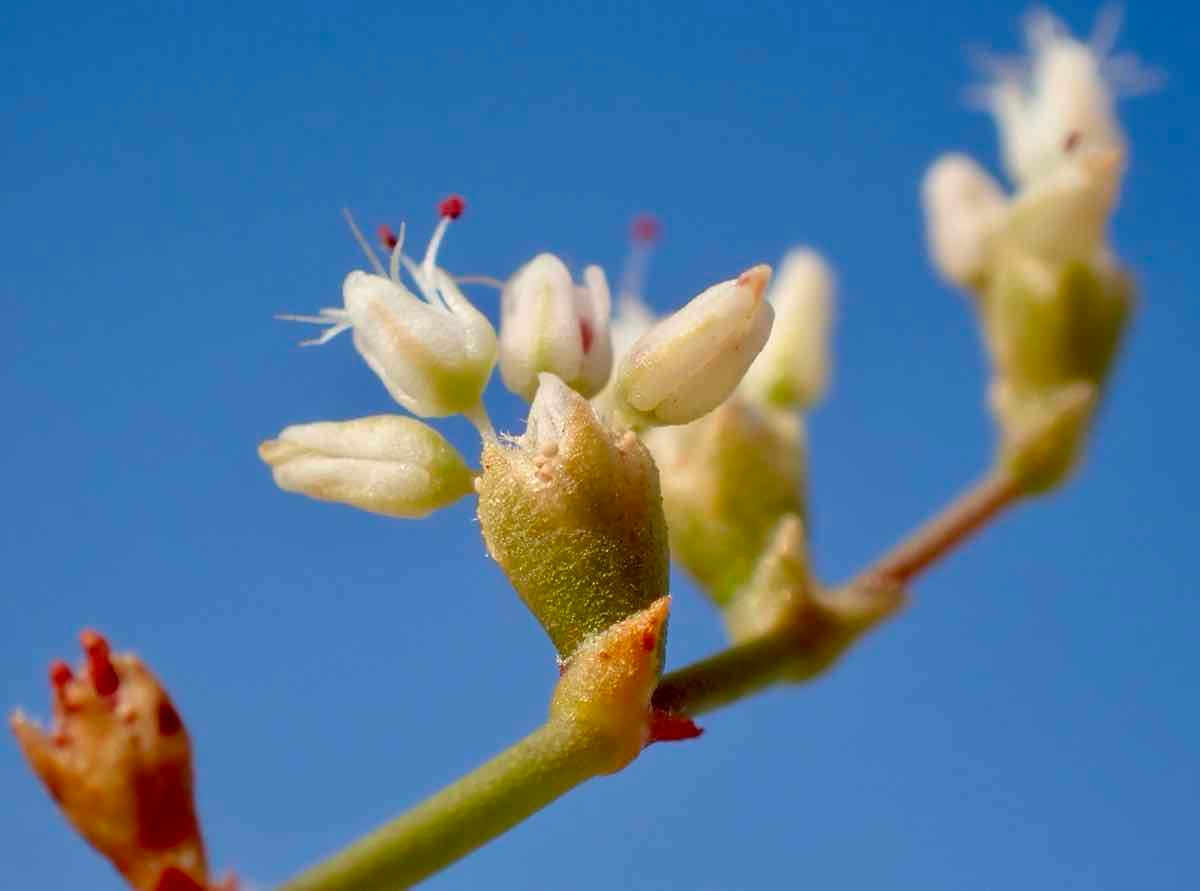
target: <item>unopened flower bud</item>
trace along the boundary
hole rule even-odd
[[[601,738],[605,757],[597,772],[614,773],[629,764],[652,739],[651,697],[661,672],[670,598],[664,596],[643,609],[584,640],[565,664],[551,703],[551,720],[574,722],[583,732]]]
[[[926,174],[921,189],[926,221],[926,233],[930,254],[936,268],[947,280],[961,287],[977,287],[984,272],[989,238],[1004,218],[1008,203],[999,185],[975,162],[961,154],[946,154],[934,163]]]
[[[553,375],[542,373],[524,436],[510,443],[486,442],[483,453],[478,512],[489,553],[503,568],[520,596],[545,628],[563,660],[569,657],[584,639],[644,609],[668,592],[668,544],[657,473],[649,452],[631,431],[616,432],[601,420],[587,401]]]
[[[392,415],[382,415],[341,422],[322,422],[289,426],[275,439],[263,443],[258,450],[262,459],[271,466],[275,481],[282,489],[322,500],[344,503],[375,513],[404,518],[422,517],[461,498],[472,490],[472,473],[455,448],[438,431],[415,419]]]
[[[584,285],[576,285],[564,263],[553,254],[543,253],[518,270],[506,284],[501,294],[500,369],[506,387],[530,401],[538,388],[538,373],[551,372],[586,397],[594,396],[603,388],[611,372],[613,351],[609,328],[611,299],[603,269],[591,265],[584,270]]]
[[[788,254],[773,280],[767,296],[775,315],[768,340],[746,374],[744,384],[747,393],[763,403],[780,407],[805,409],[820,400],[827,389],[829,373],[830,334],[833,312],[833,276],[827,264],[817,253],[808,249],[795,249]]]
[[[634,345],[618,367],[615,394],[621,412],[632,423],[641,426],[666,426],[693,422],[720,404],[733,392],[770,335],[773,311],[763,296],[772,271],[768,265],[758,265],[731,280],[710,287],[672,315],[656,323]]]
[[[673,558],[695,578],[707,595],[719,603],[725,602],[747,581],[778,523],[784,515],[805,513],[804,469],[805,447],[803,421],[793,413],[763,409],[737,394],[708,415],[690,425],[653,431],[646,437],[659,466]]]
[[[204,847],[194,805],[192,755],[187,732],[177,710],[159,682],[135,655],[111,653],[104,638],[91,631],[81,634],[86,659],[76,673],[63,661],[52,665],[53,725],[48,732],[19,712],[11,717],[11,726],[26,759],[76,830],[117,868],[136,891],[157,891],[167,887],[199,889],[210,888]]]

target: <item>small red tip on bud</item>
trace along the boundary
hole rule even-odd
[[[49,676],[51,684],[56,690],[60,690],[73,679],[73,672],[69,665],[63,660],[55,660],[51,662],[49,669]]]
[[[648,244],[658,241],[661,236],[662,229],[660,221],[654,216],[650,214],[639,214],[633,221],[631,225],[631,238],[635,243]]]
[[[461,195],[453,194],[439,202],[438,208],[440,216],[453,220],[457,220],[461,216],[465,209],[465,201]]]
[[[672,714],[668,712],[655,710],[650,715],[650,732],[647,745],[656,742],[678,741],[696,738],[702,735],[704,731],[691,719],[685,716]]]
[[[106,639],[96,631],[89,629],[80,633],[80,641],[85,653],[88,664],[88,674],[97,695],[107,696],[117,691],[119,685],[119,677],[110,660],[110,648]]]
[[[377,236],[381,244],[389,251],[393,250],[396,246],[398,242],[398,237],[395,231],[391,227],[386,224],[380,224],[377,230]]]

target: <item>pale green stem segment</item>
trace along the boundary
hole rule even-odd
[[[404,815],[282,887],[278,891],[396,891],[410,887],[501,834],[601,771],[596,768],[609,757],[605,742],[568,721],[552,721]],[[780,682],[796,683],[818,675],[828,667],[827,641],[819,636],[801,638],[787,628],[735,646],[663,677],[654,694],[654,707],[680,715],[697,716],[748,697]],[[1022,495],[1016,479],[998,470],[978,482],[953,503],[859,575],[849,586],[901,585],[908,582],[989,522]]]
[[[396,891],[410,887],[510,829],[597,773],[596,764],[604,762],[606,743],[569,721],[551,721],[453,784],[325,862],[280,887],[279,891]]]

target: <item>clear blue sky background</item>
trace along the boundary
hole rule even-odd
[[[812,422],[818,566],[827,579],[843,579],[981,471],[990,449],[982,363],[968,304],[936,281],[923,252],[916,184],[928,161],[949,148],[997,161],[990,121],[962,107],[969,44],[1014,50],[1022,3],[692,3],[527,4],[6,4],[0,14],[3,270],[0,280],[0,396],[6,476],[0,545],[0,703],[48,711],[44,667],[91,624],[145,655],[173,689],[194,735],[211,857],[268,887],[443,785],[540,722],[555,675],[551,649],[483,551],[468,502],[419,524],[391,521],[277,492],[253,449],[286,423],[390,411],[389,397],[344,340],[317,352],[296,349],[301,330],[271,317],[337,303],[342,275],[361,261],[338,212],[349,203],[367,225],[407,218],[423,243],[439,196],[461,190],[470,206],[442,255],[453,270],[505,275],[539,249],[617,269],[630,216],[652,208],[667,228],[650,295],[660,309],[801,241],[826,251],[841,278],[836,391]],[[1134,156],[1114,235],[1145,296],[1087,467],[1065,492],[1011,517],[921,581],[914,608],[868,641],[828,678],[709,717],[699,743],[655,747],[621,776],[589,785],[429,884],[431,888],[726,889],[1194,889],[1199,815],[1196,372],[1200,115],[1195,14],[1172,2],[1135,4],[1121,42],[1171,74],[1166,91],[1124,105]],[[0,739],[0,884],[15,889],[118,889],[110,869],[68,831],[9,743]],[[676,666],[720,645],[716,618],[680,578],[669,655]],[[496,387],[495,415],[517,430],[523,407]],[[1091,24],[1091,2],[1059,9],[1077,29]],[[445,427],[466,448],[473,433],[456,420]]]

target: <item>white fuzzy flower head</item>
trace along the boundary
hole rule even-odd
[[[958,153],[951,153],[941,157],[931,166],[922,183],[921,194],[926,220],[926,233],[930,254],[937,269],[947,280],[962,287],[968,287],[980,276],[985,265],[988,240],[1004,218],[1008,205],[1007,199],[998,183],[972,159]]]
[[[383,415],[342,422],[323,422],[288,426],[274,439],[260,445],[260,457],[270,466],[278,487],[317,499],[348,504],[370,512],[405,518],[419,518],[450,504],[472,491],[471,471],[453,446],[431,427],[410,417]]]
[[[348,215],[351,228],[375,270],[374,274],[356,270],[347,276],[343,285],[344,308],[320,310],[320,316],[283,316],[289,319],[331,326],[320,337],[305,344],[323,344],[344,330],[352,330],[354,345],[397,402],[415,414],[429,418],[476,411],[497,356],[497,337],[489,321],[463,294],[454,279],[436,264],[438,250],[449,223],[463,212],[463,199],[453,196],[440,203],[441,219],[420,265],[403,254],[403,229],[392,245],[389,266],[386,270]],[[401,282],[400,267],[406,268],[420,295],[414,294]]]
[[[829,373],[830,332],[833,314],[833,275],[827,263],[813,250],[798,247],[787,254],[766,296],[774,309],[775,317],[767,343],[745,376],[745,391],[758,401],[780,407],[808,408],[820,399],[827,389]]]
[[[1096,153],[1125,157],[1125,139],[1115,112],[1117,94],[1143,92],[1156,86],[1161,76],[1141,66],[1132,55],[1110,55],[1120,20],[1113,10],[1101,18],[1089,43],[1076,38],[1048,12],[1038,10],[1028,18],[1026,30],[1030,59],[1017,65],[1003,60],[991,66],[997,81],[985,90],[987,102],[1000,130],[1005,164],[1013,181],[1020,187],[1031,185],[1076,158]]]
[[[619,410],[633,424],[652,426],[684,424],[702,417],[730,396],[769,337],[774,312],[763,296],[771,275],[771,268],[763,263],[742,273],[739,277],[710,287],[677,312],[655,324],[634,344],[617,369],[614,394]]]
[[[554,374],[585,397],[591,397],[603,388],[611,372],[613,352],[610,331],[611,298],[604,271],[595,265],[584,269],[584,283],[577,286],[565,264],[553,254],[542,253],[519,269],[504,286],[501,296],[500,367],[505,386],[530,401],[538,388],[538,376],[542,371]]]

